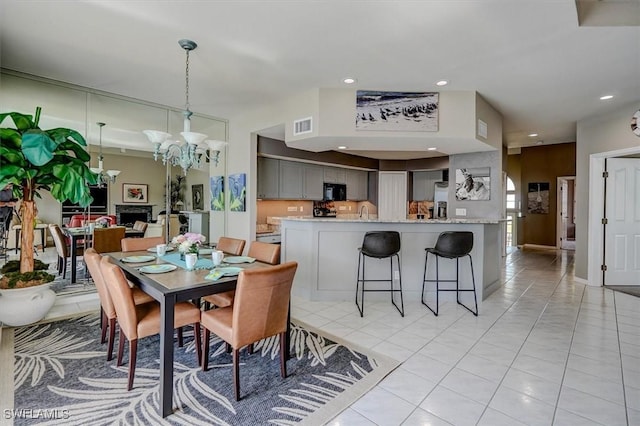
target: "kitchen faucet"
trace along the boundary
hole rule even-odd
[[[368,206],[364,204],[360,207],[359,217],[362,218],[363,214],[363,210],[366,211],[366,219],[369,220],[369,215]]]

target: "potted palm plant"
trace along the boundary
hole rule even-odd
[[[90,155],[85,149],[87,143],[80,133],[72,129],[58,128],[43,130],[39,128],[41,108],[37,106],[35,116],[14,112],[0,113],[0,126],[8,117],[12,120],[15,127],[0,127],[0,190],[12,184],[14,197],[20,200],[18,214],[23,224],[20,243],[23,248],[32,247],[34,240],[34,227],[27,224],[34,224],[37,213],[35,198],[41,198],[40,191],[47,191],[57,200],[61,202],[68,200],[84,207],[88,206],[92,200],[88,185],[97,183],[97,176],[91,172],[88,166]],[[5,274],[0,280],[0,302],[7,299],[9,293],[31,285],[44,285],[55,279],[45,271],[35,270],[33,250],[21,249],[18,271]],[[46,297],[28,296],[28,300],[46,300],[46,304],[51,303],[36,321],[44,316],[53,303],[50,295]],[[1,322],[18,326],[14,318],[0,318]],[[0,307],[0,315],[5,316],[5,312],[17,310]]]

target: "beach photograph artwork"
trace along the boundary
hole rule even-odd
[[[360,91],[356,92],[356,115],[355,120],[356,130],[405,131],[438,131],[438,92],[398,92],[376,91]]]

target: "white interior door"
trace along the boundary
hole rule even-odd
[[[605,202],[607,223],[605,229],[605,260],[606,270],[604,274],[604,285],[640,285],[640,159],[628,158],[609,158],[606,164],[608,175],[606,182],[606,197]]]
[[[378,201],[378,215],[379,219],[388,220],[403,220],[407,218],[407,172],[379,172]]]

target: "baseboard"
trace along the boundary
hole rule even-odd
[[[558,248],[555,246],[540,245],[534,244],[525,244],[521,247],[524,249],[540,249],[555,250]]]

